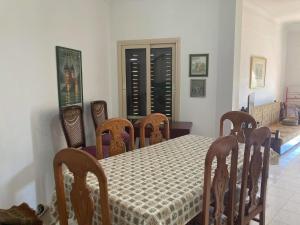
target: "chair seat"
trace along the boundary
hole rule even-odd
[[[26,203],[22,203],[22,204],[18,206],[14,206],[9,209],[6,210],[0,209],[0,224],[11,225],[42,225],[42,221],[37,217],[34,210],[29,207]]]
[[[110,145],[111,137],[112,136],[108,133],[106,133],[102,135],[102,141],[103,145]],[[123,131],[122,134],[123,139],[126,144],[130,143],[129,142],[130,137],[128,133],[125,131]]]
[[[87,152],[96,158],[96,146],[88,146],[81,149],[85,151]],[[109,157],[109,146],[107,145],[103,145],[102,150],[103,148],[103,157],[105,158]]]

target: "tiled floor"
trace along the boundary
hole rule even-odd
[[[267,200],[266,225],[300,225],[300,146],[299,146],[280,157],[278,165],[270,165],[270,171],[268,183]],[[258,224],[256,223],[250,223],[253,224]]]

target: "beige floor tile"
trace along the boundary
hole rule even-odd
[[[279,220],[274,220],[269,223],[266,224],[268,225],[289,225],[289,224]]]
[[[279,165],[270,165],[267,195],[266,216],[266,225],[300,225],[300,146],[294,150],[280,157]]]
[[[282,209],[290,212],[295,213],[300,215],[300,204],[296,202],[291,200],[291,201],[288,202]],[[300,220],[299,223],[300,225]]]
[[[295,213],[285,210],[282,209],[274,218],[271,222],[272,225],[272,221],[281,221],[289,225],[299,225],[300,223],[300,214]]]
[[[296,203],[298,203],[298,207],[300,208],[300,194],[299,193],[295,193],[291,198],[290,201]]]
[[[289,190],[280,188],[280,186],[278,186],[272,185],[274,186],[268,185],[269,186],[267,192],[267,199],[270,198],[276,198],[273,200],[280,202],[282,202],[282,200],[286,201],[292,197],[296,192]]]

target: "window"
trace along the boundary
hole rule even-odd
[[[119,42],[119,64],[120,100],[120,105],[121,115],[131,120],[138,119],[151,113],[155,113],[157,112],[165,114],[170,120],[178,120],[179,100],[179,91],[178,82],[179,78],[178,71],[178,57],[179,39],[160,39],[158,40],[128,41]]]

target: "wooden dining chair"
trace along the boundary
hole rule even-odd
[[[66,203],[65,189],[64,185],[63,164],[67,167],[69,171],[73,174],[74,180],[70,194],[70,200],[78,225],[92,225],[92,221],[95,208],[93,199],[90,195],[90,191],[86,184],[87,173],[89,172],[95,175],[99,183],[99,196],[102,224],[111,225],[110,213],[108,201],[107,179],[101,166],[96,159],[85,152],[76,150],[71,148],[60,150],[56,155],[53,161],[56,190],[58,208],[59,220],[60,225],[68,225],[68,215]]]
[[[248,225],[252,219],[257,222],[261,225],[265,225],[266,196],[267,182],[268,178],[269,164],[270,146],[271,132],[269,128],[265,127],[260,127],[262,128],[255,129],[251,134],[249,138],[246,142],[244,157],[240,198],[239,209],[238,225]],[[259,218],[257,219],[257,215]]]
[[[106,120],[108,119],[108,116],[107,105],[106,101],[100,100],[96,100],[98,101],[93,101],[89,104],[91,104],[91,112],[94,125],[95,129],[96,130],[98,126]],[[110,145],[111,137],[111,135],[107,133],[106,133],[102,135],[102,144],[106,146]],[[122,132],[122,136],[125,142],[126,144],[127,149],[129,145],[129,135],[125,130]]]
[[[164,138],[167,141],[170,137],[169,119],[163,114],[159,113],[154,113],[145,117],[139,121],[140,125],[140,147],[145,147],[146,134],[146,130],[150,128],[150,134],[149,143],[150,145],[162,142]],[[161,132],[161,126],[163,123],[163,132]]]
[[[105,121],[97,127],[96,134],[96,136],[97,158],[100,159],[119,154],[126,152],[124,151],[129,151],[134,149],[134,130],[133,126],[130,121],[120,118],[112,118],[114,119],[109,119]],[[111,139],[107,150],[103,149],[102,141],[102,135],[107,132],[111,135]],[[122,134],[124,133],[125,129],[128,129],[129,133],[129,142],[127,146],[125,142]]]
[[[232,135],[218,138],[210,147],[207,153],[205,161],[204,184],[203,188],[202,225],[207,225],[211,224],[218,225],[224,224],[229,225],[234,225],[234,217],[235,199],[237,176],[238,148],[237,138]],[[230,159],[230,165],[227,165],[226,159]],[[228,198],[223,197],[228,190]],[[210,207],[213,201],[213,213],[211,213],[212,208]],[[212,174],[212,170],[216,165],[216,168]],[[224,199],[226,199],[227,202],[224,202]],[[228,172],[228,166],[230,169]],[[226,218],[226,221],[223,220]]]
[[[98,101],[93,101],[90,103],[91,107],[91,111],[93,122],[95,129],[96,130],[98,126],[106,120],[108,119],[108,116],[107,105],[106,101],[100,100],[96,100]]]
[[[60,114],[60,118],[65,138],[66,138],[67,146],[71,148],[79,148],[83,150],[96,157],[96,146],[86,146],[86,142],[84,126],[83,114],[82,107],[80,106],[74,105],[76,106],[69,106],[62,109]]]
[[[257,124],[254,118],[249,114],[245,112],[239,111],[232,111],[228,112],[223,115],[222,116],[220,120],[220,136],[224,136],[224,124],[225,120],[229,120],[232,123],[233,127],[230,132],[230,134],[237,136],[238,140],[238,142],[243,143],[245,143],[245,141],[249,136],[252,131],[257,127]]]

